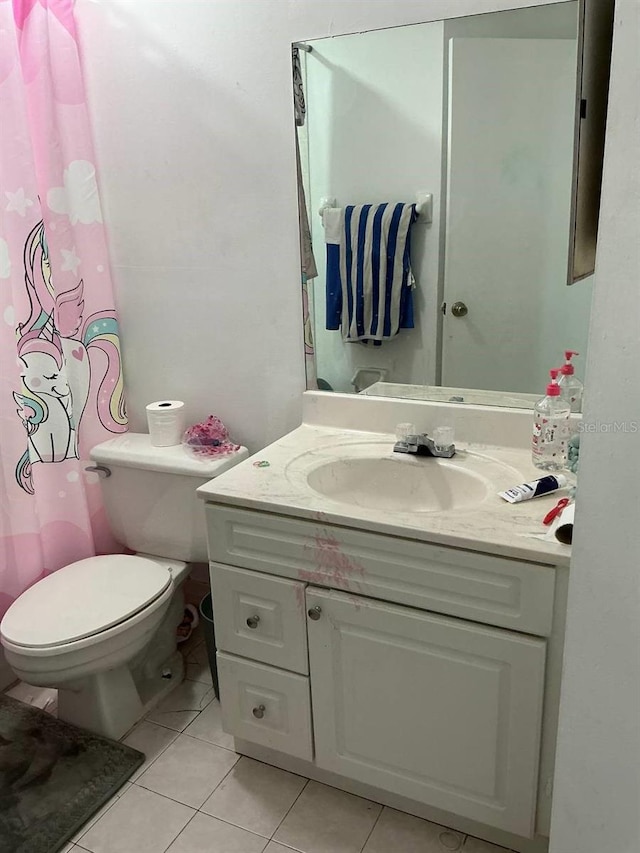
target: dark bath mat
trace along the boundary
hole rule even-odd
[[[144,761],[144,755],[139,751],[57,720],[47,713],[0,694],[0,853],[53,853],[61,849],[77,831],[123,784]]]

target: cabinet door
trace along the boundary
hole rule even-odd
[[[307,589],[308,632],[316,761],[320,767],[525,837],[533,837],[545,659],[545,641],[535,638],[360,597],[311,587]]]

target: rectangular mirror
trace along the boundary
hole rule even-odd
[[[335,391],[530,407],[543,392],[550,368],[562,365],[565,350],[577,350],[576,373],[581,379],[586,352],[592,280],[584,263],[577,283],[567,286],[567,261],[577,240],[575,152],[579,143],[576,107],[582,105],[582,3],[573,1],[297,43],[294,61],[303,286],[308,387]],[[360,206],[371,205],[370,214],[384,204],[419,204],[420,213],[410,228],[411,273],[405,276],[412,306],[396,335],[374,342],[345,341],[344,317],[360,301],[365,318],[378,311],[378,290],[367,285],[367,267],[376,271],[376,237],[344,228],[345,217],[366,217]],[[342,256],[358,251],[363,272],[354,271],[351,294],[343,280],[342,329],[336,328],[325,238],[335,242],[335,227],[324,228],[328,221],[339,224]],[[330,278],[335,275],[335,260],[330,260]]]

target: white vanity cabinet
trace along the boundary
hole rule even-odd
[[[316,760],[317,766],[434,806],[529,838],[532,834],[535,809],[546,647],[544,640],[373,600],[310,587],[307,591],[309,651]]]
[[[207,503],[212,585],[224,729],[235,737],[238,751],[292,770],[523,851],[543,850],[548,821],[561,645],[554,622],[555,571],[553,567],[298,518]]]

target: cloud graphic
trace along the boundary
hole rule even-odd
[[[52,211],[61,214],[66,214],[73,225],[79,222],[83,224],[90,224],[94,222],[102,222],[102,218],[94,165],[87,160],[77,160],[71,162],[64,172],[63,180],[64,186],[50,189],[47,194],[47,204]]]
[[[11,264],[8,245],[6,241],[2,238],[0,238],[0,279],[6,279],[10,277],[11,269]]]

